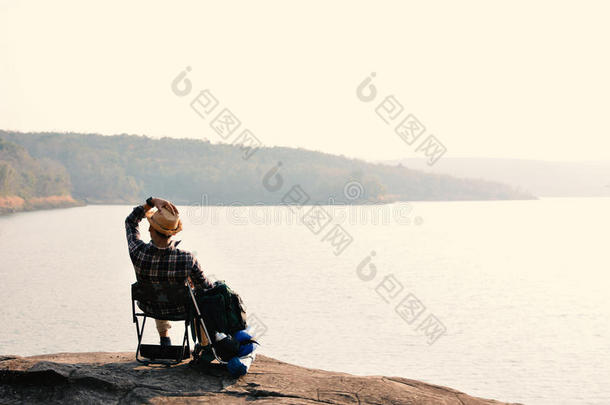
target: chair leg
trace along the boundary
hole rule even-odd
[[[185,351],[187,350],[190,352],[189,338],[188,335],[188,329],[189,319],[185,320],[185,331],[182,344],[182,349],[180,359],[177,359],[177,364],[182,362],[184,358]],[[190,358],[190,354],[189,352],[189,356]]]
[[[136,353],[136,360],[140,363],[145,364],[149,364],[149,362],[144,360],[140,359],[139,355],[145,324],[147,318],[145,314],[143,317],[141,329],[140,330],[139,323],[136,316],[136,319],[135,319],[137,331],[138,339],[138,343]]]
[[[190,351],[190,343],[189,339],[188,330],[189,321],[187,319],[185,322],[184,328],[185,326],[185,331],[183,341],[183,348],[187,349]]]

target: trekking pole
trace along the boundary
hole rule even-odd
[[[187,280],[187,286],[189,287],[189,291],[199,319],[204,331],[206,337],[211,347],[212,352],[217,361],[222,364],[226,364],[228,363],[222,360],[218,356],[214,347],[213,342],[209,334],[206,326],[200,311],[195,297],[193,291],[193,289]]]

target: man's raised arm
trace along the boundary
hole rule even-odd
[[[129,250],[131,252],[138,248],[141,244],[144,244],[140,237],[140,233],[138,227],[140,221],[144,218],[145,214],[151,207],[146,204],[140,206],[134,207],[133,211],[128,215],[125,221],[126,234]]]

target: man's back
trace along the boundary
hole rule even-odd
[[[176,248],[180,241],[170,241],[167,247],[157,247],[153,242],[147,243],[141,240],[138,225],[147,213],[149,206],[139,206],[134,208],[132,212],[126,219],[125,223],[130,257],[136,274],[138,282],[158,284],[163,283],[176,283],[185,282],[189,276],[197,288],[211,288],[212,284],[205,277],[197,260],[190,252]],[[138,303],[142,310],[160,317],[182,313],[186,311],[186,307],[169,303],[165,304],[147,305],[143,303]]]

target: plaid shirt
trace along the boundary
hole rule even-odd
[[[156,284],[167,283],[179,283],[185,281],[189,275],[196,288],[209,288],[213,286],[203,273],[198,261],[190,252],[175,248],[181,241],[171,241],[167,248],[156,247],[152,242],[146,243],[141,240],[138,228],[139,223],[144,217],[146,212],[144,206],[137,206],[125,220],[126,232],[130,257],[134,267],[137,280],[141,282]],[[138,302],[138,306],[145,312],[161,317],[165,315],[175,315],[187,311],[184,306],[169,303],[157,304],[147,304],[143,302]]]

